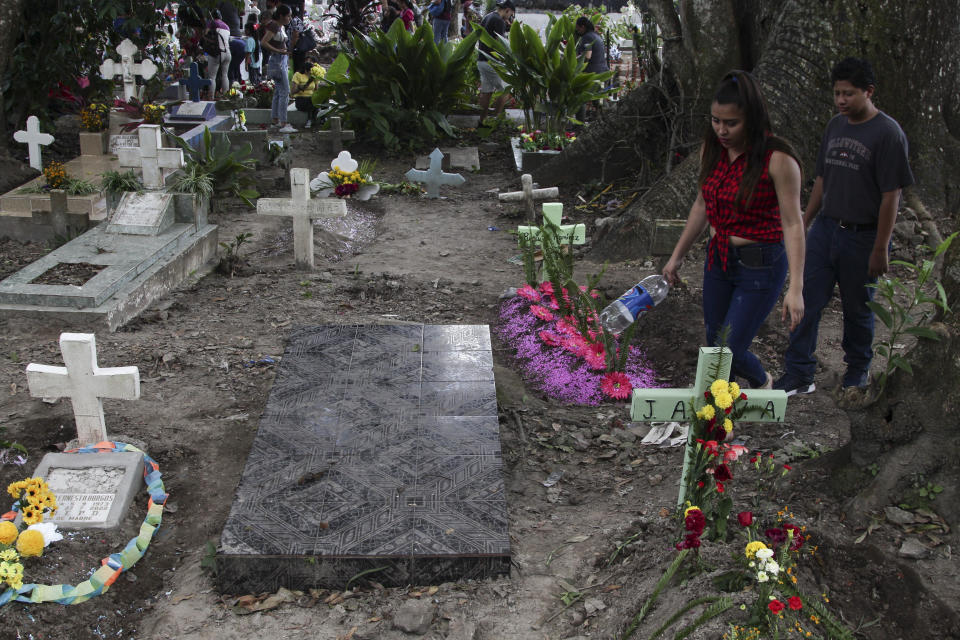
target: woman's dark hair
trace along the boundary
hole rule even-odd
[[[876,87],[876,80],[872,66],[868,60],[852,57],[847,57],[835,65],[831,71],[831,84],[841,81],[847,81],[855,87],[865,91],[872,86]]]
[[[291,14],[292,12],[290,6],[285,4],[280,4],[275,10],[273,15],[273,19],[276,20],[280,18]]]
[[[258,24],[256,15],[251,15],[248,20],[244,28],[245,35],[253,38],[254,44],[253,59],[259,59],[261,55],[260,33],[258,33]]]
[[[746,165],[737,195],[737,199],[741,206],[747,206],[752,198],[754,190],[764,170],[768,154],[772,151],[780,151],[794,158],[802,168],[797,153],[789,142],[772,134],[770,120],[765,100],[753,75],[746,71],[732,70],[722,79],[712,102],[721,105],[734,105],[743,113],[746,139]],[[701,187],[713,171],[725,150],[720,143],[712,126],[709,122],[705,132],[699,179]]]
[[[585,27],[586,32],[595,31],[595,27],[591,20],[585,16],[581,16],[576,20],[575,27]]]

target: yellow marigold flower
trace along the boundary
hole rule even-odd
[[[19,533],[15,525],[9,521],[2,521],[0,524],[0,543],[7,545],[11,544],[16,540]]]
[[[746,545],[745,550],[745,554],[748,559],[752,559],[756,557],[756,552],[762,549],[767,549],[767,546],[763,542],[759,541],[751,541]]]
[[[723,426],[726,433],[730,433],[733,429],[733,425],[732,421],[728,418],[724,420]]]
[[[42,555],[44,547],[44,540],[42,532],[28,529],[22,532],[18,538],[16,544],[17,551],[24,557],[37,557]]]
[[[731,382],[729,385],[729,393],[732,397],[737,398],[740,396],[741,390],[739,385],[735,382]]]
[[[713,405],[706,405],[697,412],[697,417],[706,420],[712,419],[715,415],[715,411]]]
[[[715,397],[723,393],[728,393],[728,384],[726,380],[719,379],[714,381],[711,385],[710,390],[711,394]]]
[[[719,408],[724,409],[729,408],[732,404],[733,400],[730,394],[725,391],[714,396],[714,401]]]

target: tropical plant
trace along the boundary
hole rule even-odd
[[[322,17],[326,18],[330,17],[335,18],[336,30],[341,47],[350,47],[354,45],[352,37],[357,34],[365,34],[373,31],[378,22],[377,9],[380,4],[378,0],[332,0],[330,7],[333,10]]]
[[[218,268],[221,273],[227,274],[232,278],[241,262],[240,253],[240,248],[252,238],[254,234],[247,232],[237,234],[232,242],[220,242],[219,244],[224,250],[224,255],[219,263]]]
[[[115,194],[130,191],[138,192],[143,192],[143,184],[134,171],[130,170],[123,172],[108,170],[101,174],[101,189],[108,194]]]
[[[525,130],[545,129],[550,133],[561,133],[582,105],[607,95],[598,88],[612,76],[613,72],[589,73],[584,71],[586,65],[577,58],[573,22],[565,15],[547,25],[544,42],[537,31],[528,25],[514,21],[508,37],[496,38],[480,29],[480,38],[494,51],[489,63],[511,88],[511,92],[524,109]]]
[[[248,142],[236,150],[232,150],[230,141],[227,135],[219,136],[215,144],[209,128],[205,128],[200,149],[195,149],[182,138],[178,136],[173,136],[174,141],[184,152],[186,163],[181,181],[186,192],[202,195],[212,195],[216,193],[229,193],[241,199],[248,205],[254,207],[252,200],[260,195],[252,188],[254,181],[255,161],[249,157],[252,152],[252,145]],[[212,181],[212,189],[209,194],[204,194],[206,188],[202,179],[203,174],[209,176]]]
[[[357,131],[365,131],[372,138],[391,148],[397,148],[403,143],[412,146],[424,138],[434,139],[442,132],[454,138],[457,134],[444,115],[468,100],[468,78],[475,64],[475,46],[481,30],[476,30],[458,43],[434,43],[432,27],[426,23],[412,33],[405,30],[402,21],[396,21],[387,32],[377,31],[367,35],[352,35],[354,54],[341,53],[327,71],[327,75],[313,95],[313,104],[320,105],[332,100],[334,105],[331,115],[341,115],[349,120]]]

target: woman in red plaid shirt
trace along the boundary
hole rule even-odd
[[[689,213],[686,226],[662,272],[671,284],[677,284],[683,259],[700,234],[709,226],[710,238],[704,267],[703,310],[708,344],[715,345],[723,334],[733,355],[732,376],[743,378],[752,388],[771,388],[772,377],[748,348],[780,295],[788,268],[790,279],[781,316],[791,329],[803,318],[803,295],[804,233],[800,205],[801,168],[790,143],[773,135],[765,102],[753,75],[744,71],[732,71],[723,78],[712,102],[710,121],[701,149],[700,192]]]

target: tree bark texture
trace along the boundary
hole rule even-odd
[[[4,80],[9,71],[9,64],[12,57],[12,53],[20,34],[20,23],[23,13],[24,0],[4,0],[0,5],[0,154],[6,155],[8,151],[8,132],[6,119],[2,116],[5,112],[4,105],[11,97],[3,93]]]

